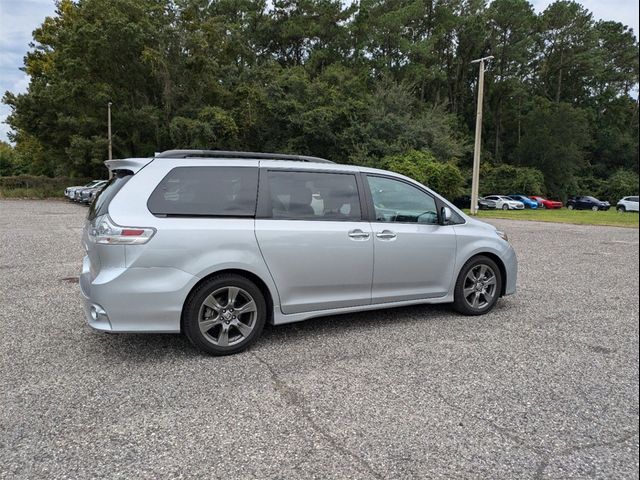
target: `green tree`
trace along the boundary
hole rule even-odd
[[[6,142],[0,140],[0,176],[8,176],[13,175],[17,173],[17,163],[16,154],[13,147]]]
[[[496,167],[485,169],[481,178],[480,187],[484,195],[497,194],[510,194],[541,195],[546,194],[544,176],[539,170],[529,167],[519,167],[511,165],[503,164]]]
[[[423,151],[411,150],[404,154],[389,156],[383,159],[385,168],[407,176],[420,182],[439,193],[446,198],[453,199],[461,194],[464,182],[464,178],[458,167],[452,162],[439,162],[434,155],[427,151]]]
[[[534,102],[530,112],[523,118],[523,137],[521,142],[519,156],[523,164],[536,168],[541,171],[546,181],[547,190],[550,195],[563,198],[567,195],[575,176],[582,168],[586,167],[586,150],[591,142],[591,138],[587,113],[564,102],[556,103],[538,97]]]

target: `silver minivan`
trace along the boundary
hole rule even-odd
[[[516,292],[517,257],[504,232],[467,216],[436,193],[410,178],[387,171],[335,163],[313,157],[260,153],[178,150],[160,153],[154,157],[106,161],[113,177],[91,205],[82,239],[86,250],[80,280],[89,326],[105,332],[182,332],[199,348],[214,355],[230,354],[243,350],[258,338],[266,321],[277,325],[321,316],[426,303],[451,303],[461,314],[478,315],[491,311],[499,297]]]

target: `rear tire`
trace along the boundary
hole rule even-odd
[[[599,207],[595,206],[593,206],[592,209],[593,212],[597,212],[599,209]]]
[[[256,285],[244,277],[234,274],[222,274],[211,278],[190,294],[183,311],[183,331],[192,344],[201,350],[213,355],[230,355],[244,350],[259,338],[267,318],[267,308],[264,296]]]
[[[462,268],[456,282],[453,307],[459,312],[465,315],[472,316],[481,315],[487,313],[493,309],[502,291],[502,278],[500,270],[495,262],[491,259],[485,256],[480,255],[470,259]]]

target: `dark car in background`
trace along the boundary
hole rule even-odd
[[[453,200],[454,205],[459,208],[464,209],[469,209],[471,205],[471,197],[467,195],[468,196],[460,196]],[[488,200],[483,197],[478,197],[478,208],[481,210],[496,209],[496,201]]]
[[[567,202],[567,208],[571,210],[591,210],[595,211],[604,210],[604,211],[609,210],[611,206],[608,201],[602,201],[594,197],[590,196],[579,196],[570,198]]]

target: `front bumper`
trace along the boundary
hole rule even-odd
[[[505,268],[506,280],[504,290],[504,295],[511,295],[516,293],[517,287],[518,263],[516,252],[510,244],[509,247],[501,257]]]

